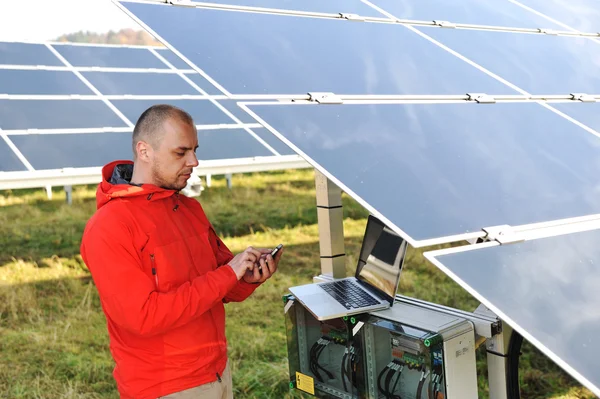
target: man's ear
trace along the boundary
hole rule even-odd
[[[145,162],[149,162],[150,158],[151,158],[153,149],[152,148],[150,144],[144,141],[138,141],[136,145],[137,159],[138,160]]]

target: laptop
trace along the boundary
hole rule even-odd
[[[289,289],[298,301],[318,320],[325,320],[389,308],[393,306],[408,243],[378,219],[371,215],[368,220],[354,277],[293,287]]]

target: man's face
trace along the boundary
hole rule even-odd
[[[195,152],[198,146],[198,142],[197,133],[195,127],[189,125],[175,118],[170,118],[164,122],[163,126],[162,139],[156,148],[152,151],[151,170],[154,184],[165,189],[180,190],[185,187],[194,167],[198,166],[198,161]]]

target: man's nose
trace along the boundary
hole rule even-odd
[[[191,167],[195,167],[199,165],[199,163],[196,155],[195,152],[190,152],[191,154],[187,159],[186,165]]]

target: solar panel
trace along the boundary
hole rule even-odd
[[[600,373],[597,366],[600,353],[600,344],[597,337],[600,326],[597,295],[600,284],[599,278],[600,252],[600,231],[597,230],[524,242],[515,244],[480,248],[476,246],[464,252],[428,256],[441,268],[464,286],[477,298],[522,334],[525,338],[534,343],[562,367],[574,375],[597,395],[600,395]]]
[[[27,70],[4,70],[0,69],[0,93],[5,94],[18,94],[22,95],[31,94],[51,95],[72,94],[92,95],[93,93],[85,84],[72,73],[67,71]]]
[[[210,3],[241,6],[252,7],[271,8],[275,9],[288,10],[304,11],[322,13],[331,13],[335,14],[342,13],[348,13],[357,14],[363,16],[382,17],[382,15],[372,8],[363,3],[359,0],[330,0],[326,1],[316,0],[209,0],[202,3]]]
[[[185,110],[190,113],[196,124],[204,124],[208,125],[217,124],[230,124],[235,122],[230,118],[214,104],[207,100],[113,100],[112,102],[134,125],[141,113],[153,105],[161,103],[167,103]]]
[[[59,101],[47,100],[0,100],[0,129],[6,130],[13,129],[40,129],[81,128],[122,127],[126,125],[106,104],[99,100],[63,100]]]
[[[71,65],[82,67],[109,67],[132,68],[151,68],[168,69],[166,65],[146,49],[142,48],[124,47],[91,46],[67,45],[56,45],[55,48]]]
[[[171,51],[164,49],[157,49],[153,50],[156,51],[160,56],[164,58],[172,65],[177,69],[185,70],[190,68],[191,67],[173,53]]]
[[[595,103],[563,103],[553,104],[553,107],[595,130],[600,132],[600,104],[593,102]]]
[[[338,19],[323,19],[168,6],[136,3],[122,3],[125,7],[155,29],[158,34],[230,92],[239,94],[302,93],[313,91],[332,91],[338,93],[395,94],[441,94],[474,92],[514,93],[511,89],[470,66],[438,47],[402,27],[393,24],[359,23]]]
[[[51,169],[99,167],[116,158],[129,159],[131,155],[131,134],[133,126],[143,111],[152,105],[162,103],[177,106],[189,112],[197,125],[201,147],[198,152],[199,159],[209,161],[223,161],[223,168],[233,159],[262,157],[277,158],[280,154],[272,145],[290,154],[290,150],[270,134],[260,132],[254,119],[177,56],[165,48],[55,43],[44,44],[0,43],[0,130],[6,140],[0,140],[0,186],[7,189],[6,181],[18,182],[18,187],[24,187],[21,179],[1,173]],[[251,160],[236,162],[236,170],[242,172],[246,162],[252,170],[257,169]],[[281,164],[302,167],[297,159],[286,158]],[[264,161],[267,169],[277,168],[277,161]],[[204,93],[219,95],[219,98],[207,98]],[[59,57],[63,57],[70,65],[63,64]]]
[[[519,3],[536,11],[544,14],[550,18],[560,22],[563,25],[585,32],[591,32],[600,31],[600,7],[597,0],[519,0]]]
[[[432,28],[418,28],[424,32],[489,70],[497,74],[530,93],[551,94],[580,92],[595,93],[600,92],[600,77],[597,72],[600,53],[600,44],[588,38],[525,34],[503,32],[456,30],[443,30]]]
[[[153,73],[126,73],[104,72],[87,72],[82,75],[93,84],[99,91],[105,95],[158,95],[162,94],[167,95],[199,95],[201,94],[179,76],[175,74]]]
[[[453,1],[437,0],[406,1],[388,0],[371,0],[371,2],[389,12],[398,18],[405,19],[429,21],[435,20],[440,21],[448,21],[454,23],[531,28],[549,28],[560,29],[560,27],[544,18],[536,15],[508,1],[470,0]]]
[[[56,58],[46,46],[41,44],[0,42],[0,64],[17,65],[38,65],[61,66],[64,64],[60,60]]]
[[[574,124],[537,104],[498,103],[493,105],[469,104],[429,104],[305,105],[249,105],[250,109],[305,155],[315,166],[331,175],[372,210],[400,228],[414,242],[464,234],[500,224],[520,225],[596,213],[600,213],[600,203],[594,199],[600,170],[600,140]]]
[[[0,137],[0,175],[3,171],[7,172],[16,171],[22,171],[26,170],[24,165],[18,158],[5,141]]]
[[[101,166],[118,159],[132,159],[131,132],[117,133],[99,133],[69,134],[19,135],[11,136],[11,139],[24,156],[29,160],[35,169],[60,169],[70,167],[76,168]],[[240,129],[233,130],[202,130],[198,132],[199,144],[197,155],[200,160],[228,159],[258,156],[267,156],[274,155],[245,131]]]

